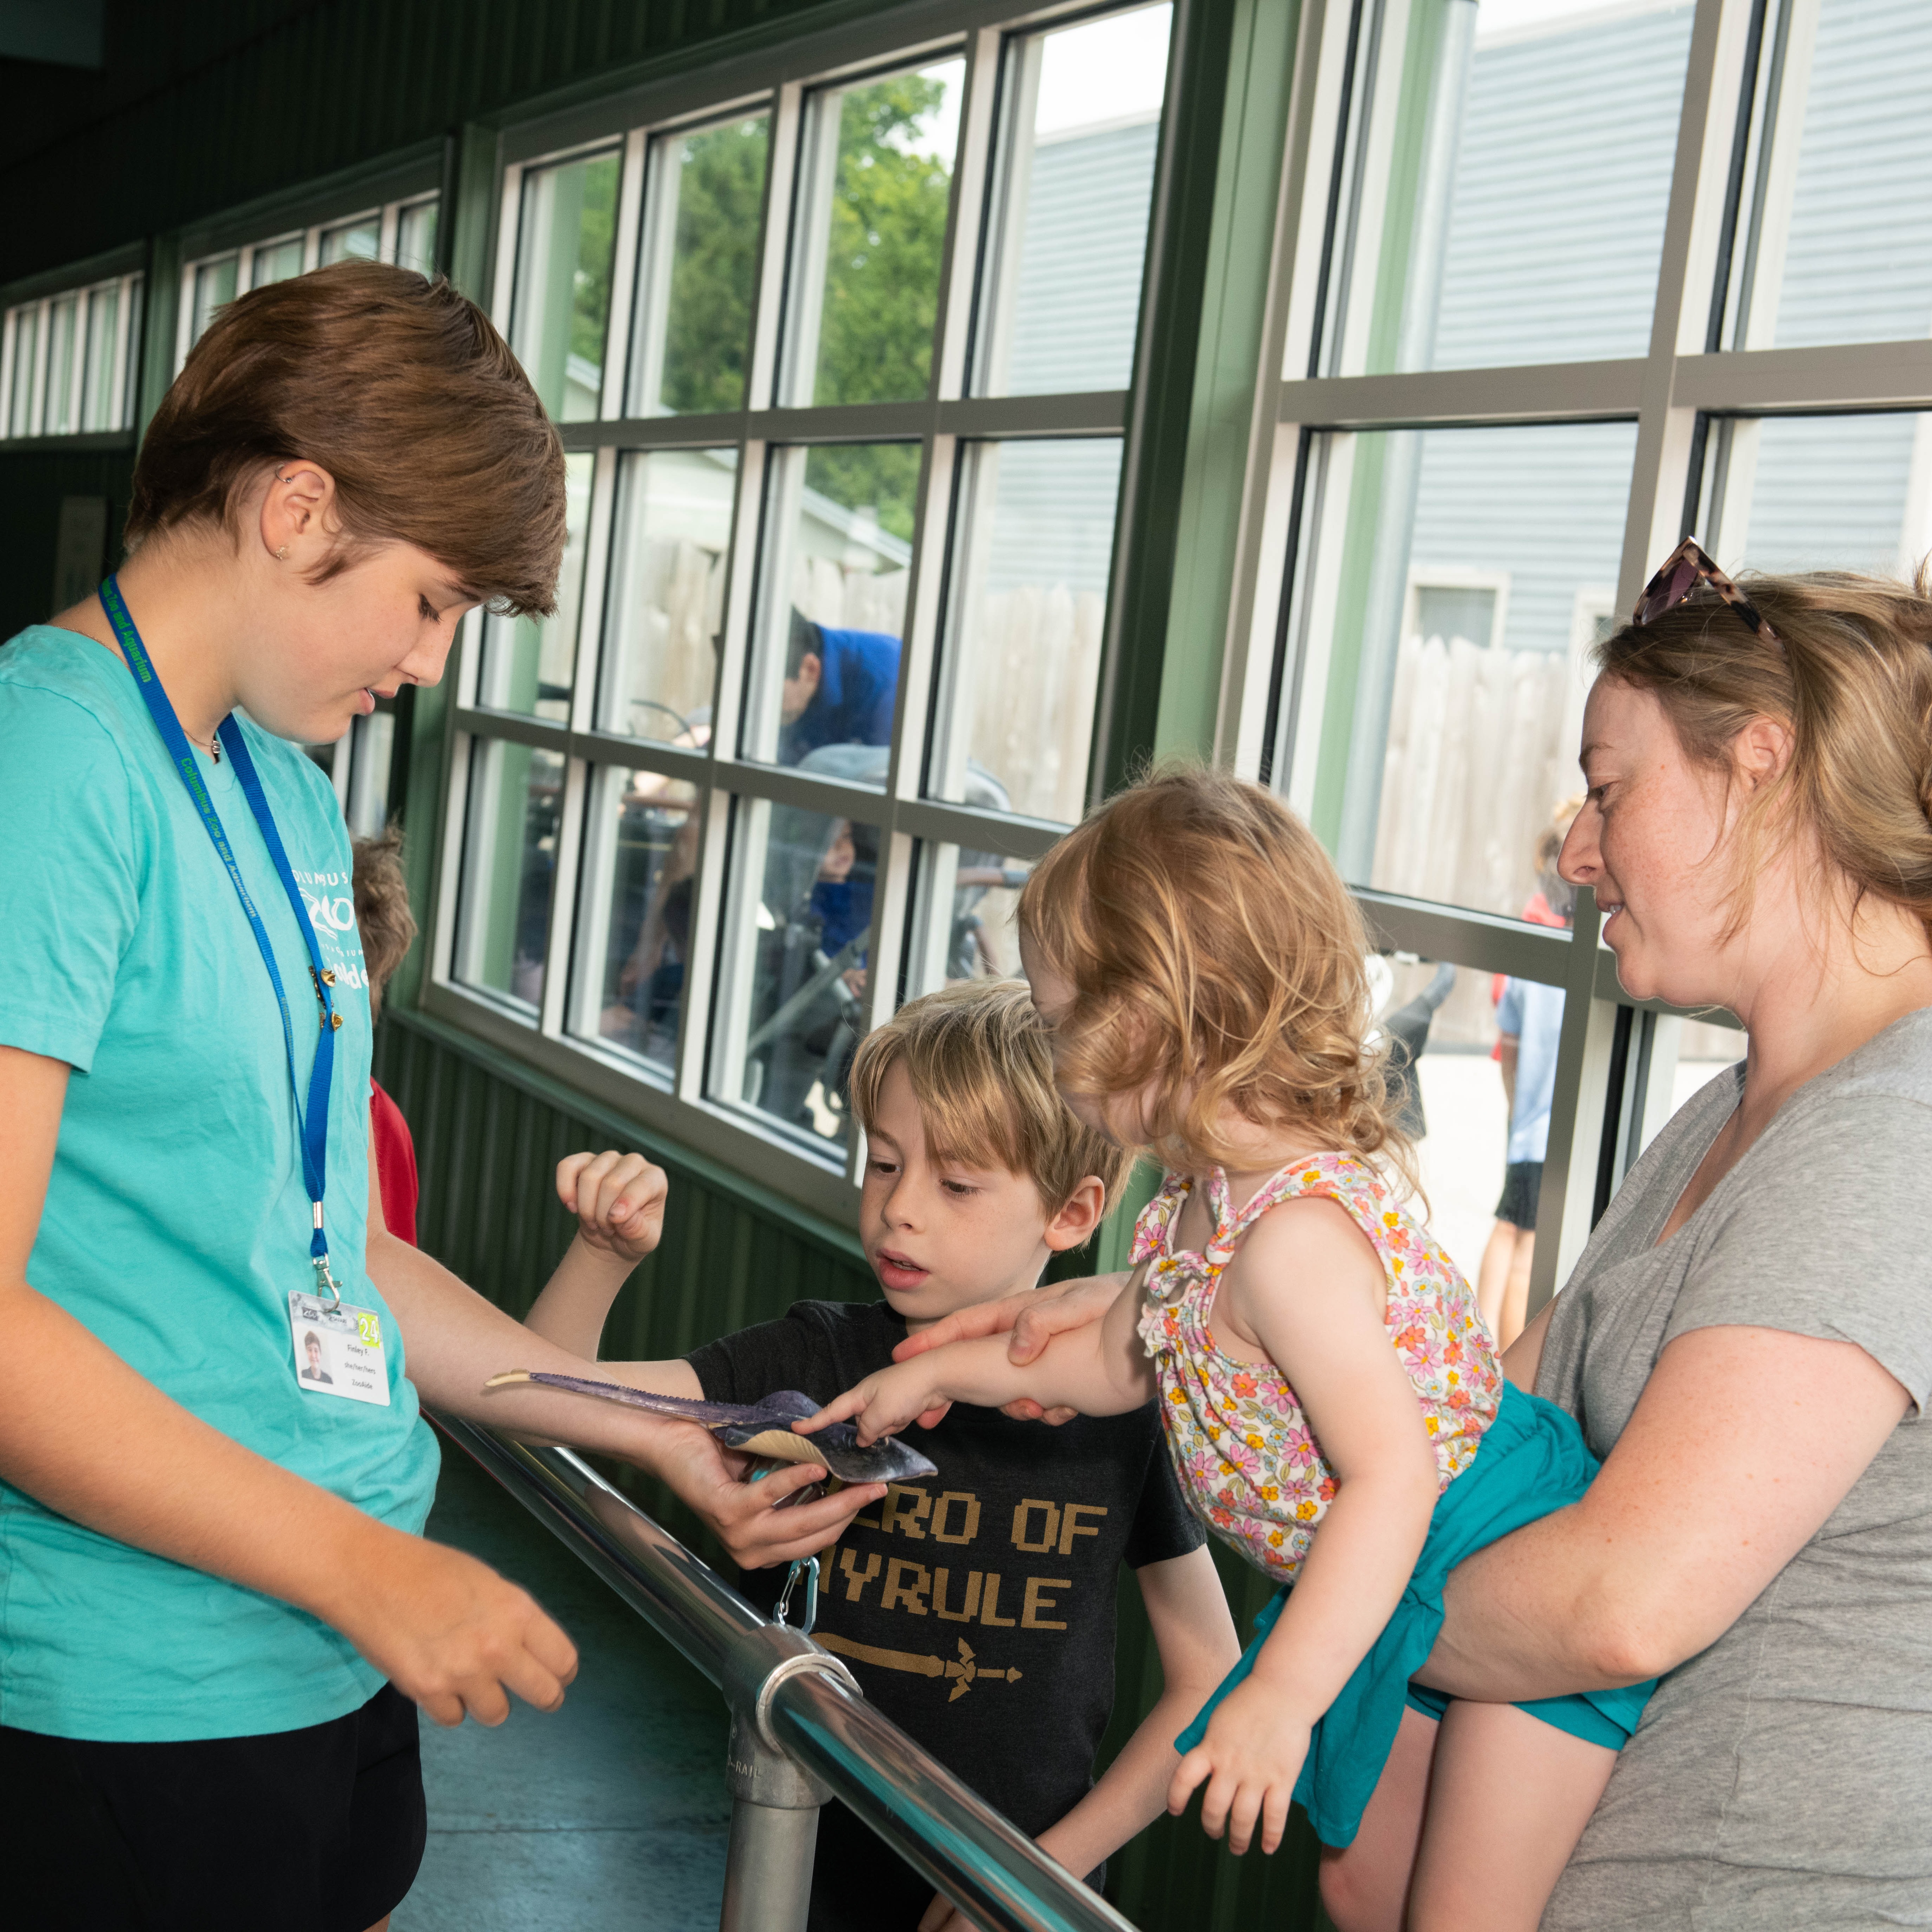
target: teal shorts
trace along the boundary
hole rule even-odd
[[[1497,1416],[1484,1436],[1474,1461],[1441,1495],[1409,1585],[1387,1626],[1314,1730],[1294,1793],[1323,1844],[1339,1847],[1351,1844],[1393,1746],[1405,1706],[1439,1720],[1451,1700],[1412,1680],[1431,1651],[1444,1618],[1442,1592],[1450,1571],[1472,1554],[1518,1528],[1580,1498],[1600,1467],[1567,1412],[1506,1383]],[[1655,1680],[1636,1685],[1524,1702],[1517,1707],[1568,1733],[1618,1750],[1635,1730]],[[1201,1742],[1214,1708],[1250,1672],[1290,1592],[1283,1588],[1256,1618],[1256,1639],[1175,1744],[1184,1754]]]

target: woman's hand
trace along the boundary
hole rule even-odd
[[[578,1217],[578,1240],[596,1253],[633,1266],[655,1250],[661,1238],[668,1184],[665,1172],[638,1154],[577,1152],[565,1157],[557,1167],[555,1186],[562,1204]]]
[[[541,1710],[556,1710],[578,1670],[578,1654],[570,1639],[525,1592],[468,1554],[371,1523],[372,1550],[344,1577],[340,1601],[321,1606],[318,1613],[352,1642],[358,1652],[440,1726],[456,1726],[468,1715],[488,1727],[501,1724],[509,1714],[509,1691]]]
[[[1036,1360],[1054,1334],[1081,1328],[1103,1318],[1130,1277],[1127,1270],[1030,1291],[958,1310],[909,1336],[894,1350],[895,1360],[902,1363],[946,1343],[1011,1331],[1007,1358],[1016,1366]],[[1055,1426],[1070,1419],[1077,1412],[1065,1406],[1046,1410],[1028,1397],[1004,1404],[1004,1413],[1019,1420],[1042,1420]],[[942,1403],[919,1417],[922,1426],[934,1427],[950,1405]]]
[[[1204,1741],[1183,1757],[1170,1786],[1167,1808],[1174,1816],[1183,1814],[1192,1792],[1205,1780],[1201,1816],[1203,1828],[1210,1838],[1220,1838],[1226,1828],[1230,1850],[1238,1856],[1248,1849],[1259,1822],[1261,1850],[1269,1855],[1278,1849],[1284,1834],[1293,1791],[1308,1748],[1312,1726],[1285,1711],[1279,1690],[1252,1676],[1234,1688],[1213,1713]]]
[[[851,1485],[826,1496],[780,1508],[799,1492],[824,1480],[825,1472],[814,1462],[779,1468],[755,1484],[743,1480],[749,1460],[722,1448],[708,1431],[694,1424],[676,1423],[652,1434],[648,1459],[640,1464],[664,1480],[682,1501],[703,1516],[740,1568],[757,1569],[812,1555],[836,1540],[855,1515],[885,1496],[885,1484]]]

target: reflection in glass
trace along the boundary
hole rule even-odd
[[[1315,580],[1303,596],[1303,612],[1334,611],[1308,632],[1291,790],[1349,880],[1393,892],[1519,917],[1534,888],[1533,845],[1553,809],[1576,789],[1579,734],[1590,649],[1611,625],[1636,430],[1630,424],[1600,424],[1385,432],[1324,439],[1316,448]]]
[[[216,310],[233,299],[238,291],[238,256],[231,255],[200,265],[195,271],[191,322],[192,340],[198,341],[212,320]]]
[[[118,372],[117,354],[121,290],[118,284],[110,284],[92,291],[88,298],[86,368],[80,429],[94,431],[118,427],[115,398]]]
[[[730,1017],[722,1043],[722,1096],[752,1107],[785,1127],[843,1148],[849,1136],[847,1077],[863,1021],[862,999],[880,842],[876,827],[791,806],[745,800],[739,804],[733,868],[738,914],[728,973]]]
[[[1111,438],[975,444],[968,448],[960,494],[941,727],[936,741],[932,788],[940,797],[1070,824],[1083,812],[1119,482],[1120,444]]]
[[[557,754],[506,741],[477,740],[472,746],[456,964],[457,979],[535,1010],[543,992],[564,777],[564,760]]]
[[[14,320],[14,352],[8,419],[8,434],[16,436],[34,434],[37,428],[33,414],[34,385],[39,343],[40,310],[37,305],[28,305],[16,310]]]
[[[1778,92],[1768,140],[1760,119],[1749,163],[1755,196],[1749,224],[1733,256],[1727,346],[1752,348],[1922,338],[1932,330],[1932,130],[1924,105],[1932,80],[1932,8],[1856,0],[1787,0],[1769,8],[1760,72]]]
[[[927,848],[929,856],[922,876],[922,898],[916,914],[919,935],[908,974],[910,995],[916,996],[962,980],[1022,977],[1018,945],[1017,908],[1019,892],[1031,868],[1028,862],[996,853],[940,843]]]
[[[784,392],[788,401],[819,405],[915,399],[927,393],[964,63],[953,58],[919,70],[820,92],[811,98],[802,149],[798,272],[788,319]]]
[[[250,285],[252,290],[297,276],[304,271],[304,238],[298,235],[258,246],[253,251]]]
[[[768,472],[765,552],[744,744],[746,757],[825,771],[862,782],[883,784],[896,695],[919,458],[916,444],[848,444],[773,451]]]
[[[574,682],[594,458],[589,452],[566,456],[566,536],[555,614],[549,618],[486,616],[477,701],[479,706],[568,723]]]
[[[80,296],[70,296],[53,302],[49,310],[49,337],[44,433],[49,434],[70,434],[78,426],[74,388],[77,361],[83,346],[80,334]]]
[[[1346,374],[1639,356],[1648,348],[1694,10],[1690,2],[1606,8],[1599,0],[1560,0],[1508,9],[1450,0],[1412,6],[1374,0],[1363,10],[1342,214],[1351,230],[1338,244],[1318,374]]]
[[[620,155],[611,152],[529,172],[523,185],[511,334],[512,346],[550,415],[562,422],[595,419],[599,414],[610,302]]]
[[[732,410],[743,406],[769,145],[769,116],[760,112],[718,126],[660,137],[651,147],[646,173],[646,214],[640,261],[638,330],[632,412],[648,416]]]
[[[643,771],[605,767],[591,774],[583,865],[587,895],[580,929],[572,1031],[629,1051],[667,1072],[674,1068],[689,938],[697,840],[690,785]]]
[[[709,742],[737,464],[736,449],[632,454],[621,458],[598,716],[602,730],[700,748]]]
[[[1932,547],[1932,413],[1904,413],[1721,420],[1713,424],[1706,441],[1702,536],[1726,568],[1782,571],[1844,568],[1910,577]]]
[[[430,276],[436,273],[436,250],[440,202],[436,196],[403,207],[398,214],[396,258],[398,265]]]
[[[1407,1100],[1403,1122],[1415,1142],[1419,1177],[1429,1202],[1429,1228],[1478,1292],[1485,1318],[1506,1346],[1522,1327],[1565,1000],[1562,988],[1430,962],[1370,960],[1378,1028],[1387,1040]]]
[[[1139,310],[1142,266],[1166,80],[1172,7],[1163,3],[1011,40],[1004,87],[1009,103],[976,389],[982,394],[1041,394],[1126,388],[1130,378]]]
[[[380,254],[380,218],[371,216],[325,230],[320,238],[320,262],[323,266],[350,258],[374,261]]]
[[[346,749],[350,761],[345,816],[352,837],[374,836],[386,821],[396,718],[393,710],[380,709],[368,716],[355,718]]]

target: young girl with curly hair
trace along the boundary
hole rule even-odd
[[[1132,1273],[1104,1321],[1058,1337],[1037,1363],[1016,1368],[1001,1335],[936,1348],[869,1378],[824,1412],[882,1435],[952,1400],[994,1406],[1022,1400],[1105,1414],[1159,1399],[1168,1446],[1191,1503],[1218,1535],[1282,1585],[1246,1655],[1180,1738],[1170,1808],[1204,1783],[1203,1824],[1238,1850],[1280,1844],[1292,1796],[1304,1804],[1324,1847],[1324,1894],[1346,1932],[1371,1926],[1532,1928],[1646,1702],[1648,1683],[1512,1706],[1454,1702],[1412,1683],[1442,1622],[1444,1580],[1463,1556],[1581,1496],[1598,1466],[1566,1412],[1505,1383],[1467,1281],[1406,1207],[1410,1161],[1371,1033],[1363,926],[1344,884],[1309,830],[1272,794],[1216,772],[1165,770],[1115,798],[1054,848],[1030,879],[1020,903],[1022,955],[1037,1005],[1054,1027],[1057,1080],[1076,1113],[1118,1141],[1159,1156],[1168,1172],[1136,1229]],[[1408,1766],[1433,1731],[1432,1778],[1384,1775],[1401,1734]]]

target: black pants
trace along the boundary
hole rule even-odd
[[[366,1932],[406,1894],[420,1863],[427,1834],[416,1706],[387,1684],[358,1711],[323,1724],[256,1736],[163,1743],[91,1742],[0,1727],[0,1913],[25,1932]]]

